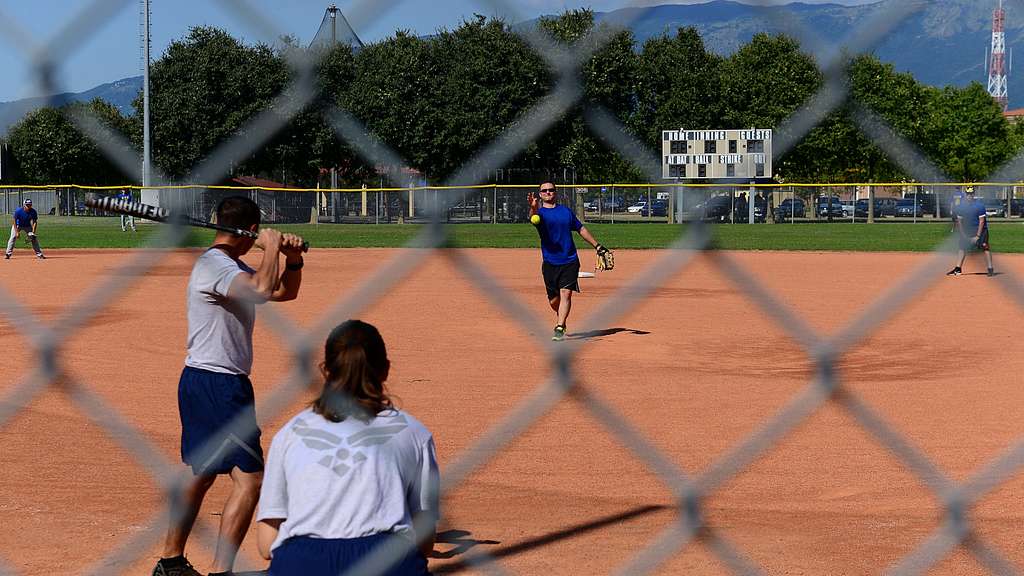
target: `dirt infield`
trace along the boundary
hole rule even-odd
[[[810,383],[814,368],[804,352],[703,255],[634,309],[597,333],[586,334],[576,368],[582,386],[630,421],[644,437],[688,473],[699,474],[756,431]],[[444,501],[443,535],[430,566],[438,574],[471,573],[466,560],[484,549],[519,574],[592,574],[613,572],[675,521],[674,497],[664,483],[576,401],[568,397],[482,467]],[[941,502],[836,403],[828,403],[706,500],[704,514],[716,533],[769,574],[864,574],[881,572],[917,548],[942,521]],[[1022,312],[998,287],[1003,278],[969,274],[941,278],[841,361],[840,376],[849,388],[953,480],[964,481],[1024,436],[1024,358],[1019,352]],[[89,420],[64,391],[51,388],[27,404],[0,433],[0,559],[20,575],[78,574],[151,526],[163,502],[159,484],[105,431]],[[402,406],[424,421],[436,438],[442,471],[551,375],[545,348],[481,294],[444,256],[426,252],[424,264],[357,316],[380,327],[393,363],[390,385]],[[160,267],[139,280],[118,271],[128,252],[53,250],[44,263],[21,251],[1,265],[0,286],[44,322],[53,322],[103,280],[121,273],[125,292],[63,346],[61,361],[71,375],[133,426],[170,461],[177,462],[179,432],[175,390],[185,341],[184,289],[195,251],[163,255]],[[796,253],[729,253],[818,331],[833,333],[928,256],[914,254]],[[296,302],[272,306],[301,326],[310,326],[400,250],[316,250],[307,257],[302,293]],[[1019,567],[1024,566],[1024,475],[1018,474],[992,491],[970,514],[984,540]],[[538,250],[464,250],[541,318],[546,331],[552,323],[540,279]],[[576,301],[568,332],[662,254],[655,251],[619,252],[616,271],[582,281],[584,292]],[[254,383],[260,400],[284,379],[290,356],[264,317],[256,328]],[[10,318],[1,319],[0,336],[7,366],[0,387],[3,402],[39,359]],[[730,573],[704,544],[692,544],[661,566],[660,573]],[[939,574],[985,573],[974,557],[959,549],[935,567]],[[159,550],[159,538],[134,561],[110,566],[110,573],[147,574]],[[214,527],[227,492],[221,480],[208,498],[200,519]],[[302,404],[301,400],[272,417],[261,411],[265,449],[274,431]],[[251,532],[239,561],[239,569],[261,569]],[[1024,257],[997,255],[997,268],[1024,275]],[[198,568],[208,568],[211,552],[197,540],[188,552]],[[967,272],[981,270],[981,262],[968,261]]]

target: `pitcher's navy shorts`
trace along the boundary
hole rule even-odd
[[[542,262],[542,275],[544,280],[547,296],[549,300],[559,296],[561,289],[568,289],[576,292],[580,292],[578,277],[580,269],[580,263],[578,259],[574,261],[563,265],[558,265],[552,264],[546,261]]]
[[[405,542],[387,541],[394,536],[390,532],[363,537],[348,539],[323,539],[306,536],[298,536],[287,539],[274,551],[268,571],[268,576],[337,576],[344,573],[369,554],[382,545],[395,548],[395,555],[402,554],[401,546],[405,546]],[[429,576],[426,559],[415,548],[403,555],[401,559],[384,572],[372,572],[384,576]]]
[[[247,473],[263,471],[264,459],[260,441],[261,433],[256,420],[253,388],[248,376],[219,373],[185,366],[180,378],[178,393],[180,418],[182,427],[181,452],[182,461],[191,466],[195,475],[228,474],[235,466]]]

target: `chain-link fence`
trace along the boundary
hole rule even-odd
[[[927,222],[951,218],[963,195],[964,185],[953,183],[898,183],[859,185],[808,184],[792,185],[707,185],[654,183],[650,184],[596,184],[566,185],[560,188],[561,201],[570,206],[582,221],[610,223],[647,222],[680,223],[698,221],[717,223],[874,222],[878,221]],[[536,191],[537,185],[491,184],[487,185],[386,188],[293,189],[219,186],[185,186],[153,187],[161,205],[174,205],[189,218],[211,221],[217,204],[225,197],[237,195],[247,196],[261,205],[263,222],[270,224],[367,223],[371,224],[428,223],[436,213],[447,223],[525,223],[529,217],[528,194]],[[64,185],[51,187],[0,187],[0,214],[10,214],[29,197],[40,214],[71,216],[93,216],[105,214],[88,206],[88,202],[127,191],[138,201],[140,187],[80,187]],[[1024,204],[1024,195],[1012,184],[973,183],[988,218],[1020,218]]]
[[[704,498],[743,471],[793,429],[828,404],[840,408],[936,496],[945,511],[941,524],[918,548],[890,568],[896,574],[922,573],[960,546],[992,573],[1016,573],[1016,567],[974,529],[965,511],[1024,464],[1024,440],[961,483],[947,476],[873,407],[837,378],[837,359],[881,327],[899,307],[927,289],[938,278],[954,245],[952,237],[924,264],[896,284],[843,329],[830,337],[819,333],[730,255],[708,250],[712,262],[763,313],[804,349],[816,368],[805,388],[763,425],[696,475],[683,472],[617,411],[591,393],[575,378],[579,342],[546,343],[553,377],[443,469],[442,496],[451,493],[476,470],[494,458],[533,423],[571,395],[577,406],[594,418],[668,486],[676,497],[678,519],[617,570],[624,575],[649,573],[682,548],[699,541],[733,573],[758,573],[762,571],[703,514]],[[10,324],[20,326],[38,361],[0,401],[0,429],[9,426],[23,408],[47,390],[60,389],[95,425],[102,426],[175,501],[187,479],[173,474],[174,466],[94,391],[77,384],[64,368],[60,345],[122,295],[125,275],[142,276],[160,264],[159,251],[141,251],[78,304],[67,309],[57,329],[34,319],[14,294],[0,293],[0,310]],[[373,196],[365,206],[360,195],[302,197],[302,201],[276,202],[252,191],[271,219],[328,215],[334,220],[385,214],[391,219],[410,205],[427,225],[409,246],[440,250],[490,301],[529,333],[546,334],[514,298],[503,298],[501,284],[467,254],[445,249],[449,220],[522,220],[522,191],[483,187],[456,197],[424,190],[411,197],[400,193]],[[532,29],[519,32],[558,76],[557,88],[521,116],[518,126],[478,152],[471,165],[439,185],[475,185],[471,174],[494,173],[581,100],[579,67],[610,38],[602,27],[569,48]],[[420,249],[394,259],[324,313],[315,327],[305,331],[269,309],[262,313],[292,351],[294,371],[260,406],[262,420],[275,420],[299,395],[313,375],[312,352],[321,344],[312,338],[339,321],[358,314],[416,270],[423,257]],[[629,207],[643,201],[655,219],[694,214],[693,222],[719,218],[713,210],[725,209],[725,219],[734,219],[748,198],[727,190],[706,190],[696,202],[649,188],[612,188],[573,190],[587,217],[612,220],[630,215]],[[275,102],[277,113],[260,115],[194,169],[197,181],[214,182],[265,142],[316,93],[310,72],[315,63],[293,54],[298,80]],[[102,31],[105,16],[125,2],[95,0],[52,42],[41,42],[0,13],[0,32],[34,65],[42,92],[60,94],[58,61]],[[631,309],[660,284],[683,270],[699,250],[709,249],[709,227],[697,225],[585,321],[584,331],[605,327]],[[805,191],[783,186],[766,194],[752,191],[758,220],[821,218],[822,196],[826,218],[846,218],[847,205],[865,199],[848,189]],[[844,56],[837,50],[834,59],[818,62],[827,79],[819,93],[777,127],[774,156],[781,156],[849,95],[842,78]],[[941,181],[941,171],[917,153],[869,109],[854,107],[853,117],[863,132],[905,170],[922,180]],[[635,141],[611,113],[590,103],[583,114],[590,130],[657,182],[660,170],[658,156]],[[923,3],[879,3],[873,17],[859,23],[846,48],[854,54],[869,50]],[[374,164],[409,165],[378,141],[347,111],[334,108],[328,118],[338,136]],[[167,511],[152,518],[152,527],[108,551],[101,561],[80,573],[101,574],[152,549]],[[92,117],[77,115],[72,119],[126,173],[138,175],[140,161],[127,142],[120,142]],[[222,0],[218,4],[274,37],[283,35],[255,7],[241,0]],[[204,215],[210,212],[215,194],[161,193],[160,202]],[[932,191],[913,196],[910,218],[943,218],[944,195]],[[348,18],[356,29],[384,11],[377,0],[361,0],[349,7]],[[39,208],[77,211],[78,201],[54,192],[32,192]],[[378,573],[396,559],[395,551],[383,549],[346,574]],[[1008,271],[996,280],[1015,302],[1024,304],[1024,286]],[[177,246],[186,231],[169,225],[149,245],[154,248]],[[500,575],[507,572],[484,552],[474,556],[474,568]],[[990,179],[1004,182],[1022,177],[1020,158]],[[19,574],[12,564],[17,550],[0,550],[0,574]],[[908,197],[889,193],[875,197],[875,216],[890,216],[885,198]],[[523,20],[516,3],[491,0],[515,21]],[[826,45],[811,32],[784,25],[806,43]],[[212,539],[210,530],[199,524],[197,537]],[[1003,194],[1008,212],[1017,216],[1011,197]],[[5,194],[3,209],[9,211],[11,198]]]

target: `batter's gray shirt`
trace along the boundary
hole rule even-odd
[[[221,373],[249,375],[252,365],[252,337],[255,319],[255,303],[238,300],[229,300],[227,296],[230,285],[237,275],[244,272],[254,274],[254,270],[241,261],[233,259],[220,249],[211,248],[198,258],[193,268],[187,290],[187,308],[188,332],[186,366]]]
[[[424,512],[435,522],[438,515],[439,474],[432,435],[418,420],[401,410],[385,410],[367,422],[350,417],[341,422],[332,422],[307,408],[286,424],[274,437],[267,458],[256,520],[284,519],[272,551],[292,536],[349,539],[384,533],[398,533],[414,541],[413,517]]]

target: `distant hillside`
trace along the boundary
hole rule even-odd
[[[122,114],[129,115],[134,113],[131,104],[142,88],[142,76],[123,79],[101,85],[84,92],[59,94],[51,99],[41,97],[24,99],[10,102],[0,102],[0,135],[6,134],[7,130],[29,113],[46,105],[60,106],[68,103],[82,101],[87,102],[97,98],[105,101],[117,107]]]
[[[634,32],[639,47],[649,38],[663,34],[673,34],[678,27],[692,26],[698,29],[709,49],[723,55],[729,55],[759,32],[780,33],[798,27],[813,31],[819,39],[841,45],[846,43],[846,36],[873,13],[895,2],[902,3],[916,0],[883,0],[875,4],[857,6],[793,3],[782,6],[760,7],[724,0],[718,0],[704,4],[658,6],[650,8],[628,8],[597,14],[598,21],[627,23]],[[897,70],[911,73],[921,82],[937,86],[953,85],[962,86],[974,81],[985,84],[985,57],[990,41],[991,14],[998,0],[921,0],[924,8],[901,23],[873,52],[883,61],[894,64]],[[141,76],[105,84],[83,93],[58,95],[54,101],[58,104],[74,101],[87,101],[97,97],[114,104],[125,114],[132,114],[131,103],[141,89]],[[1009,51],[1020,46],[1024,37],[1024,4],[1004,3],[1006,11],[1006,44]],[[27,113],[45,104],[45,99],[34,98],[0,104],[0,135]],[[1024,71],[1009,76],[1010,107],[1024,107]],[[535,25],[535,20],[515,25],[521,27]]]
[[[820,40],[842,45],[846,43],[846,36],[870,15],[894,2],[904,3],[911,0],[884,0],[875,4],[852,6],[795,3],[772,7],[759,7],[723,0],[691,5],[664,5],[646,9],[630,8],[597,14],[597,20],[628,24],[640,45],[649,38],[663,34],[672,34],[679,26],[693,26],[700,32],[709,50],[727,56],[760,32],[778,33],[785,32],[780,23],[813,31]],[[899,71],[912,73],[920,82],[938,86],[953,85],[962,86],[974,81],[986,85],[985,57],[990,43],[992,10],[998,5],[997,0],[927,0],[923,9],[903,21],[873,52],[882,60],[893,64]],[[1008,51],[1018,51],[1024,39],[1024,4],[1004,2],[1006,13],[1006,43]],[[1024,70],[1009,76],[1010,107],[1024,107]]]

